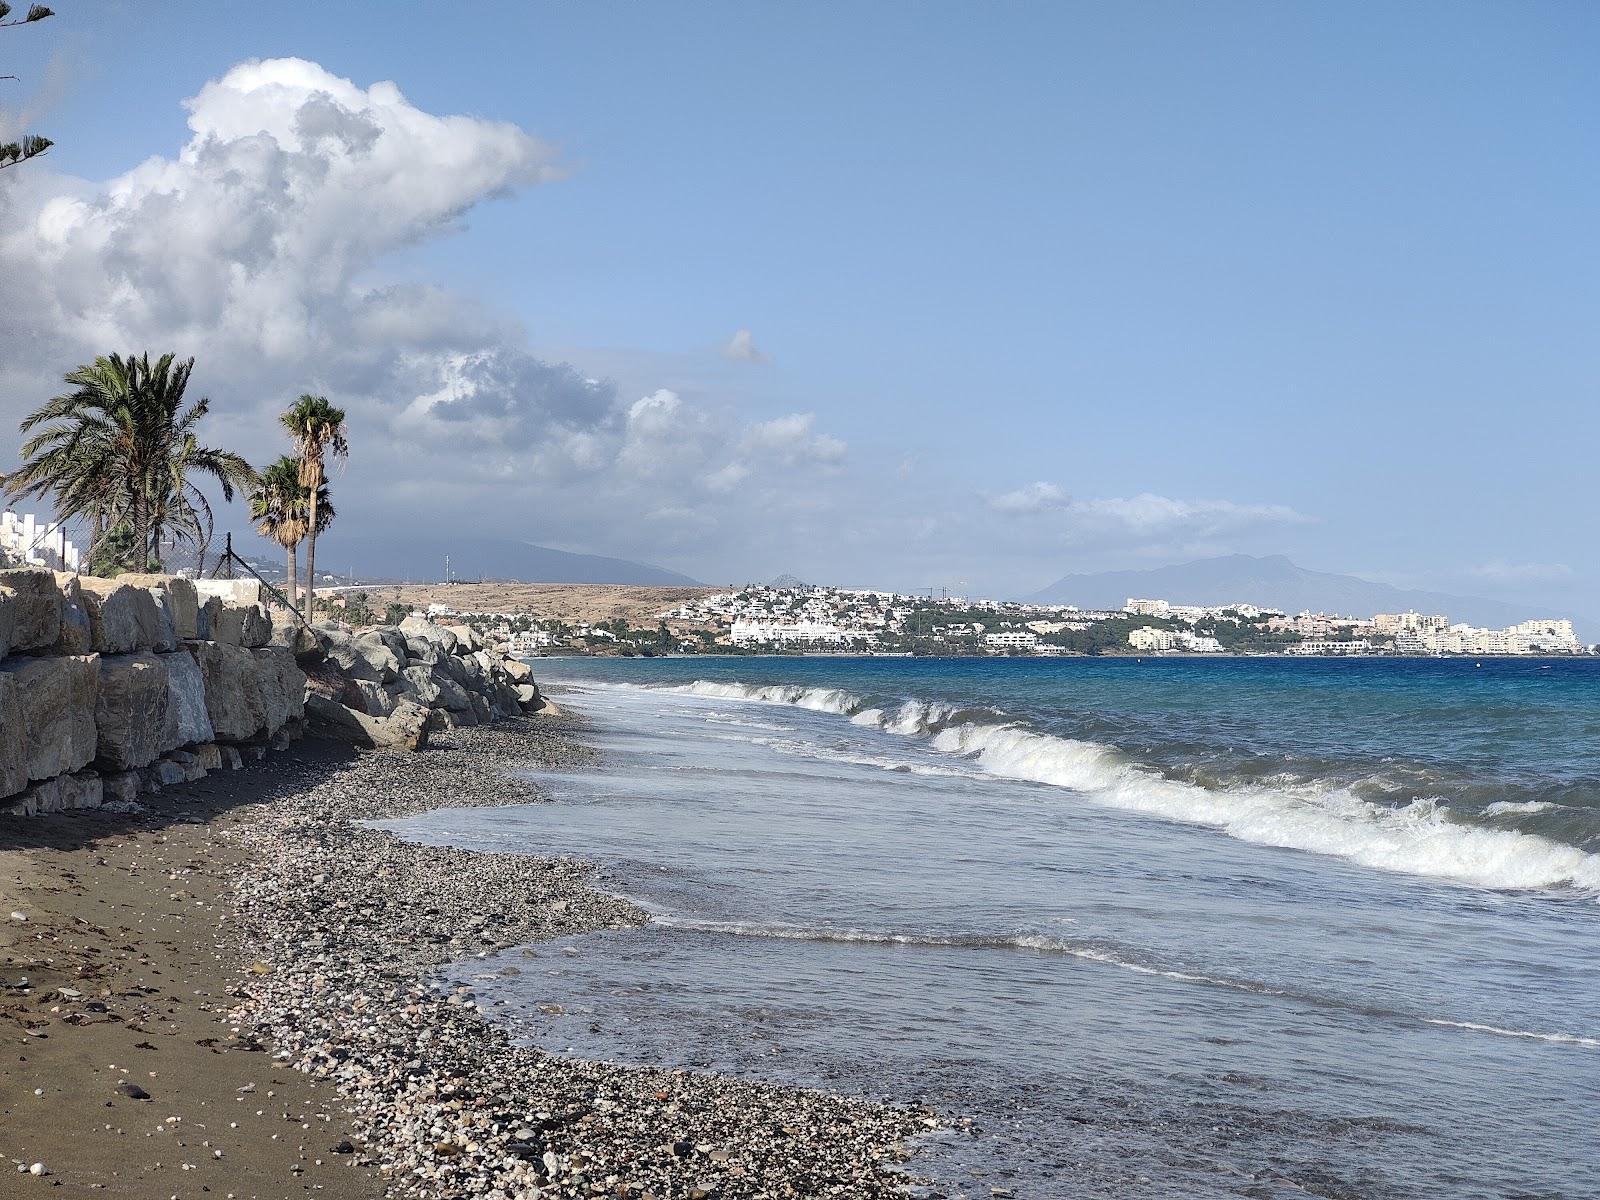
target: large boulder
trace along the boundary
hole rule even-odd
[[[195,641],[187,644],[187,651],[194,659],[201,675],[206,711],[216,740],[226,742],[247,742],[260,732],[264,722],[256,676],[256,661],[251,651],[220,643]]]
[[[350,680],[344,692],[342,699],[347,705],[370,716],[379,717],[386,717],[393,711],[396,703],[395,696],[384,686],[368,680]]]
[[[0,797],[9,796],[23,790],[28,782],[29,730],[25,727],[17,677],[7,672],[0,671]]]
[[[501,665],[505,673],[513,683],[525,683],[532,682],[533,674],[532,668],[526,663],[514,658],[505,658]]]
[[[120,579],[107,579],[85,576],[80,578],[80,599],[88,614],[93,650],[105,654],[125,654],[151,649],[162,632],[159,609],[154,592],[146,588],[131,585]]]
[[[211,742],[214,732],[207,709],[203,677],[195,658],[186,649],[156,656],[163,664],[167,672],[168,692],[166,742],[167,748]]]
[[[245,605],[240,611],[240,644],[246,648],[255,649],[265,647],[271,644],[273,636],[273,621],[265,605]]]
[[[203,596],[198,603],[195,638],[199,640],[211,640],[215,638],[215,632],[223,607],[223,601],[218,596]]]
[[[100,656],[98,662],[98,685],[94,708],[94,722],[97,733],[96,763],[100,768],[116,772],[146,767],[179,743],[168,740],[170,696],[167,665],[153,653],[146,651],[133,654]]]
[[[425,617],[414,614],[402,620],[399,630],[409,638],[418,637],[437,645],[447,654],[452,654],[456,651],[458,639],[452,631],[429,620]]]
[[[158,594],[158,600],[169,614],[174,630],[174,644],[156,649],[176,649],[176,639],[194,639],[197,635],[198,587],[196,582],[179,576],[160,574],[129,573],[118,577],[121,582],[150,589]]]
[[[405,640],[408,661],[413,663],[430,666],[439,662],[447,654],[441,645],[420,636],[408,636]]]
[[[103,787],[100,775],[93,771],[85,771],[75,774],[65,774],[37,783],[25,792],[5,803],[0,810],[15,815],[36,816],[84,808],[99,808],[103,801]]]
[[[95,649],[93,645],[92,628],[84,601],[78,576],[67,572],[53,572],[62,598],[60,636],[52,649],[53,653],[71,655],[91,653]]]
[[[260,699],[263,736],[270,736],[289,722],[303,718],[306,678],[294,656],[285,649],[274,647],[263,647],[249,651],[254,661],[257,690]]]
[[[477,651],[483,648],[482,640],[474,629],[467,625],[451,625],[445,627],[450,633],[454,634],[457,640],[457,653],[465,654]]]
[[[12,593],[0,599],[0,654],[44,650],[55,645],[61,635],[62,596],[53,571],[41,568],[0,569],[0,588]]]
[[[15,690],[18,718],[14,727],[10,721],[1,741],[10,741],[13,729],[20,731],[28,779],[41,780],[82,769],[92,761],[96,752],[95,710],[99,660],[93,655],[11,659],[0,663],[0,673],[8,675]]]
[[[380,630],[361,634],[354,638],[352,645],[354,649],[379,675],[379,683],[391,683],[397,678],[401,669],[405,667],[407,660],[403,637],[396,639],[399,648],[397,653],[394,645]]]
[[[157,623],[150,642],[150,649],[164,652],[177,649],[179,644],[177,632],[177,608],[171,591],[163,587],[151,587],[146,589],[155,600],[157,615]]]
[[[272,631],[269,645],[287,650],[302,662],[320,661],[325,656],[326,644],[320,633],[308,627],[294,615],[283,609],[277,609],[278,616],[272,618]]]
[[[390,716],[375,717],[354,710],[332,699],[313,693],[306,699],[306,712],[316,732],[368,749],[415,751],[426,747],[430,727],[429,710],[403,699]]]

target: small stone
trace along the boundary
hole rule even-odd
[[[151,1099],[151,1094],[137,1084],[130,1081],[123,1081],[117,1085],[116,1090],[119,1094],[138,1101],[146,1101]]]

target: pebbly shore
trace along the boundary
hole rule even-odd
[[[602,1196],[694,1200],[746,1197],[871,1197],[904,1194],[909,1140],[939,1124],[931,1112],[701,1073],[569,1060],[519,1045],[482,1015],[469,988],[440,986],[440,966],[461,959],[572,934],[645,922],[643,910],[594,888],[592,868],[572,858],[480,853],[410,843],[361,822],[441,808],[544,800],[516,768],[591,761],[570,717],[545,717],[441,732],[423,754],[367,754],[335,768],[283,779],[268,803],[226,831],[238,860],[237,918],[224,935],[245,976],[231,1014],[235,1038],[269,1045],[278,1063],[338,1092],[350,1132],[326,1151],[376,1171],[390,1197],[501,1200]]]

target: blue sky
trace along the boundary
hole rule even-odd
[[[408,504],[548,544],[652,559],[710,580],[793,572],[836,581],[1028,592],[1069,571],[1148,565],[1219,551],[1288,552],[1304,565],[1433,587],[1585,607],[1600,575],[1588,465],[1600,431],[1600,240],[1594,237],[1600,12],[1582,4],[1090,4],[245,6],[62,3],[60,17],[0,42],[38,127],[62,144],[11,210],[32,213],[50,190],[90,197],[149,157],[176,162],[193,135],[183,103],[246,59],[302,58],[359,90],[392,79],[416,111],[513,124],[547,146],[538,180],[519,159],[448,213],[412,213],[351,266],[342,295],[427,284],[452,305],[451,353],[468,323],[497,330],[491,352],[532,356],[495,374],[497,420],[517,404],[536,361],[613,384],[576,425],[570,461],[542,466],[543,491],[502,462],[430,489],[393,482],[443,444],[378,402],[409,383],[279,355],[277,366],[350,390],[375,444],[370,481],[353,462],[345,534],[352,542]],[[251,385],[274,374],[189,320],[170,323],[220,406],[271,408]],[[617,430],[638,401],[665,393],[648,411],[700,432],[666,449]],[[547,397],[516,427],[531,436],[572,400]],[[109,326],[125,336],[165,332],[156,316]],[[0,405],[18,411],[31,380],[12,374]],[[742,328],[761,362],[722,353]]]

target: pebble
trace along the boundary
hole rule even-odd
[[[408,843],[362,822],[445,807],[542,802],[532,782],[508,772],[535,766],[576,766],[595,758],[564,726],[547,718],[439,733],[424,754],[369,754],[337,768],[289,762],[271,800],[229,834],[244,843],[233,951],[241,963],[271,964],[268,972],[245,971],[232,1017],[239,1038],[268,1044],[284,1065],[337,1087],[349,1136],[331,1150],[375,1164],[395,1200],[467,1196],[552,1199],[603,1194],[630,1197],[900,1196],[914,1180],[903,1168],[908,1140],[940,1123],[929,1111],[701,1073],[571,1060],[516,1043],[440,971],[459,959],[593,930],[645,923],[644,910],[594,888],[592,867],[570,858],[493,854]]]

